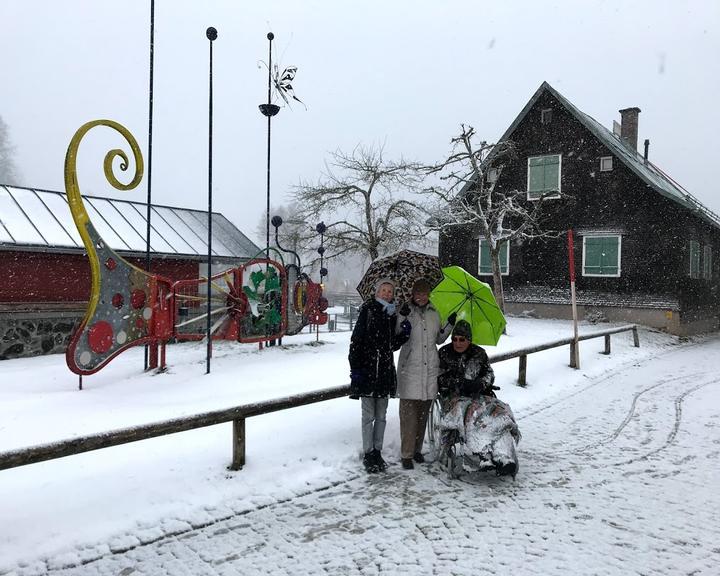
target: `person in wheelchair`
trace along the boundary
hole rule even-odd
[[[440,374],[438,378],[438,387],[444,405],[448,400],[459,396],[476,399],[485,395],[494,397],[493,386],[495,377],[486,352],[483,348],[471,342],[472,332],[470,324],[464,320],[458,320],[453,329],[451,342],[439,349],[439,362]]]
[[[469,472],[494,468],[498,475],[510,475],[514,478],[518,468],[515,446],[521,437],[510,407],[496,398],[494,391],[500,389],[494,385],[495,376],[484,348],[472,343],[472,332],[470,324],[463,320],[459,320],[452,331],[452,342],[439,349],[439,360],[440,374],[438,379],[439,396],[442,404],[440,425],[441,437],[440,460],[452,475],[456,475],[458,468]]]

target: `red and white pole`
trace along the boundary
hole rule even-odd
[[[571,296],[571,301],[573,321],[574,339],[571,349],[570,366],[579,369],[580,367],[578,339],[577,309],[576,304],[575,274],[573,233],[572,229],[568,229],[568,243],[569,265],[570,274]]]

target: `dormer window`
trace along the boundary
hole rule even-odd
[[[498,175],[498,169],[496,168],[490,168],[487,172],[486,178],[488,183],[493,183],[497,181]]]
[[[613,159],[612,155],[607,157],[601,157],[600,160],[600,171],[603,172],[612,171],[613,167]]]
[[[552,109],[550,108],[545,108],[547,109],[543,109],[542,108],[540,117],[541,121],[541,124],[548,124],[551,122],[552,118]]]

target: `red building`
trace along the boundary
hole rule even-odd
[[[83,316],[91,287],[90,266],[64,193],[0,185],[0,359],[64,351],[76,321]],[[197,278],[207,272],[207,212],[153,204],[151,208],[151,270],[173,280]],[[145,269],[147,205],[143,203],[84,196],[85,207],[96,229],[111,248],[138,267]],[[212,248],[213,272],[240,264],[262,251],[221,214],[212,212]]]

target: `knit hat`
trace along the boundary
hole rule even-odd
[[[452,336],[459,336],[467,338],[468,340],[472,340],[472,332],[471,325],[466,321],[461,319],[457,321],[454,327],[452,332]]]
[[[431,284],[424,278],[419,278],[413,283],[412,290],[412,294],[419,293],[427,293],[431,292],[432,288]]]
[[[375,294],[377,294],[380,288],[383,284],[390,284],[393,288],[394,291],[395,287],[395,283],[392,279],[388,278],[381,278],[375,285]]]

